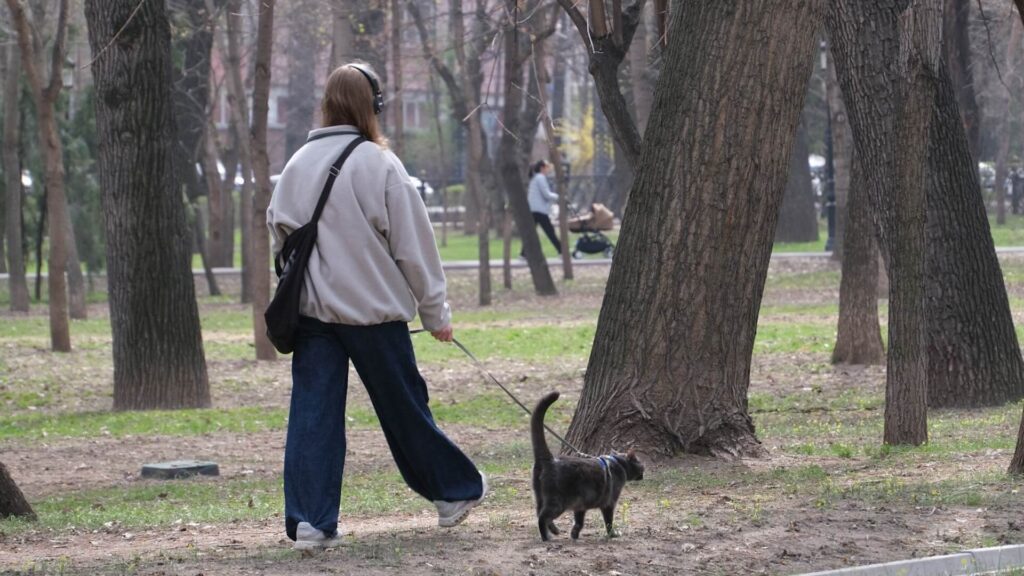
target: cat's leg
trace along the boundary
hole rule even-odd
[[[548,523],[548,528],[551,533],[551,534],[556,535],[560,534],[560,530],[557,527],[552,520]]]
[[[557,528],[553,530],[553,520],[558,516],[560,512],[547,508],[538,512],[538,525],[542,540],[547,542],[550,538],[551,533],[558,534]]]
[[[574,523],[573,527],[571,531],[571,536],[573,540],[578,539],[579,535],[584,524],[585,512],[586,511],[580,510],[574,512]]]
[[[613,527],[614,506],[609,506],[601,508],[605,524],[608,538],[614,538],[620,535]]]

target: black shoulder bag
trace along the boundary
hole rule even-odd
[[[275,293],[264,314],[267,328],[267,336],[276,349],[284,355],[293,352],[295,335],[298,323],[301,294],[309,258],[317,239],[317,225],[336,178],[344,162],[358,145],[367,140],[360,135],[351,142],[331,167],[329,174],[310,222],[293,231],[286,239],[281,250],[275,257],[275,270],[279,280]]]

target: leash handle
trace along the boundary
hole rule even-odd
[[[532,417],[532,411],[526,406],[491,374],[475,356],[457,339],[453,338],[452,341],[475,365],[479,370],[487,376],[507,395],[521,408]],[[553,430],[546,423],[544,425],[545,430],[560,441],[564,445],[580,456],[589,458],[590,456],[578,449]],[[419,329],[410,330],[410,334],[416,334],[428,331],[420,327]]]

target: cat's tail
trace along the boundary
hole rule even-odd
[[[540,400],[534,410],[531,419],[531,437],[534,456],[536,461],[548,461],[553,460],[553,455],[547,444],[544,433],[544,418],[547,410],[559,397],[559,392],[551,392]]]

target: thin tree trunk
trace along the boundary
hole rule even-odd
[[[4,79],[3,161],[6,191],[6,233],[8,250],[7,254],[9,276],[10,308],[12,312],[29,312],[29,296],[27,284],[22,231],[23,227],[23,211],[22,207],[23,193],[21,181],[21,164],[19,150],[20,115],[19,110],[19,81],[21,69],[19,52],[17,46],[13,44],[8,48],[6,77]]]
[[[801,121],[794,139],[786,189],[780,209],[775,235],[775,242],[810,242],[817,241],[819,237],[818,224],[814,200],[814,195],[808,163],[809,152],[806,121]]]
[[[431,92],[431,96],[435,112],[434,116],[438,147],[440,159],[440,163],[435,172],[434,177],[435,184],[441,195],[442,207],[441,238],[441,247],[447,247],[448,218],[448,199],[447,195],[449,162],[446,151],[443,127],[441,117],[440,96],[435,77],[432,73],[429,77]]]
[[[85,280],[77,248],[77,243],[69,210],[64,210],[65,222],[62,228],[66,236],[65,243],[67,250],[67,267],[69,302],[69,315],[71,319],[83,320],[88,318]]]
[[[651,79],[651,72],[648,68],[649,64],[649,43],[646,19],[642,13],[637,21],[637,25],[633,40],[628,52],[630,76],[637,130],[641,137],[644,133],[653,103],[653,83]],[[562,60],[557,58],[556,63]]]
[[[522,114],[524,86],[529,87],[523,81],[523,63],[529,61],[529,54],[520,49],[520,36],[526,36],[525,32],[515,33],[508,31],[504,38],[504,103],[502,119],[503,127],[497,158],[499,175],[518,231],[536,293],[544,297],[558,294],[542,251],[533,217],[527,199],[527,183],[525,177],[527,162],[520,147],[521,140],[532,142],[536,127],[535,119],[530,119],[532,126],[524,125]],[[512,17],[514,6],[514,0],[507,0],[506,11]]]
[[[39,144],[45,163],[46,198],[50,235],[48,266],[49,319],[51,338],[51,347],[54,351],[69,352],[71,348],[69,325],[66,274],[68,261],[67,246],[69,235],[66,229],[69,220],[64,184],[63,154],[56,117],[55,107],[62,85],[61,69],[63,62],[67,23],[68,0],[60,0],[55,43],[52,52],[50,76],[45,87],[43,76],[36,63],[39,56],[35,49],[39,39],[34,39],[21,0],[6,0],[16,26],[23,67],[35,102],[38,116]]]
[[[392,100],[388,108],[392,126],[392,134],[391,145],[397,155],[402,155],[404,144],[404,104],[402,66],[402,0],[390,0],[391,17],[391,53],[392,61],[390,82],[392,93]]]
[[[211,266],[218,267],[229,267],[233,265],[231,261],[228,238],[233,228],[230,223],[231,188],[224,185],[217,167],[218,158],[216,140],[216,127],[209,121],[203,143],[203,151],[200,160],[208,193],[208,237],[207,250]]]
[[[241,217],[242,270],[241,303],[248,303],[252,301],[252,240],[251,236],[253,207],[253,178],[251,146],[248,127],[250,116],[242,74],[240,34],[241,0],[228,0],[226,17],[227,23],[228,85],[228,105],[230,109],[232,129],[238,151],[243,180],[239,206],[239,213]]]
[[[99,147],[98,166],[104,197],[110,312],[113,339],[114,410],[209,407],[210,394],[189,252],[190,234],[172,157],[176,135],[171,98],[171,74],[170,29],[163,4],[130,0],[86,0],[85,9],[93,55],[92,71],[96,84],[96,110]],[[130,19],[132,34],[119,36],[115,49],[105,49]]]
[[[844,257],[848,202],[851,179],[853,155],[853,142],[845,106],[836,76],[834,60],[829,51],[828,58],[827,75],[825,80],[826,92],[830,117],[830,128],[832,139],[833,173],[833,183],[835,199],[835,226],[833,242],[833,259],[841,262]],[[869,228],[868,233],[874,235],[874,230]]]
[[[316,32],[320,30],[318,19],[318,8],[314,2],[304,1],[292,1],[287,19],[291,31],[288,35],[288,84],[287,111],[285,133],[285,159],[289,158],[304,144],[313,125],[316,102],[316,67],[309,65],[309,56],[317,51],[320,39]],[[343,2],[333,2],[332,6],[343,4]]]
[[[1004,186],[1008,172],[1008,160],[1011,140],[1013,132],[1013,123],[1009,121],[1011,96],[1001,84],[997,88],[996,109],[996,117],[1000,119],[995,128],[997,141],[996,164],[994,188],[996,197],[997,215],[997,224],[1002,225],[1006,224],[1006,208],[1007,196],[1013,193]],[[1022,27],[1011,20],[1009,24],[1010,28],[1010,36],[1005,56],[1005,70],[1010,71],[1016,69],[1016,58],[1020,48]]]
[[[266,214],[271,194],[269,159],[267,151],[267,125],[268,117],[275,0],[261,0],[258,5],[260,9],[257,34],[253,102],[252,143],[254,172],[256,187],[250,220],[252,227],[250,237],[252,304],[254,337],[257,360],[273,360],[277,357],[275,349],[267,336],[264,314],[270,299],[270,242],[266,219]]]
[[[811,70],[813,49],[824,6],[820,1],[718,1],[681,3],[672,21],[673,34],[669,42],[640,161],[607,286],[580,401],[567,435],[570,442],[591,453],[632,445],[651,456],[668,456],[681,451],[727,456],[762,454],[746,405],[753,343],[779,206],[785,186],[789,158]]]
[[[4,464],[0,461],[0,519],[13,516],[20,517],[33,521],[37,519],[36,515],[31,506],[25,498],[23,494],[11,477],[9,472]]]
[[[929,140],[928,168],[927,285],[926,295],[928,362],[928,402],[930,407],[974,407],[999,405],[1024,398],[1024,368],[1001,270],[995,249],[983,200],[975,162],[969,148],[969,142],[958,112],[955,86],[943,67],[938,78],[938,93],[931,111],[933,115]]]
[[[481,306],[490,305],[492,294],[489,249],[489,224],[490,208],[488,200],[489,195],[484,191],[481,180],[481,167],[485,157],[485,148],[479,110],[476,110],[480,82],[479,71],[479,63],[471,65],[466,55],[464,21],[461,0],[450,0],[450,9],[455,52],[459,68],[462,72],[462,100],[468,109],[473,111],[468,114],[469,156],[467,164],[467,191],[475,203],[478,212],[477,216],[479,297],[478,301]],[[478,38],[484,36],[483,31],[479,31]]]
[[[197,251],[200,255],[201,263],[207,283],[208,291],[211,296],[219,296],[221,293],[216,277],[213,271],[211,261],[209,255],[208,245],[205,234],[206,225],[201,207],[196,203],[189,203],[189,219],[192,225],[193,237],[193,242]]]
[[[503,283],[505,289],[510,290],[513,288],[513,284],[511,262],[512,257],[511,252],[512,238],[513,220],[510,209],[506,208],[503,212],[502,226],[503,248],[502,252],[503,258]]]
[[[845,228],[839,303],[839,316],[836,341],[832,356],[832,364],[856,364],[869,365],[882,364],[886,358],[881,335],[878,308],[878,278],[879,274],[878,251],[867,195],[865,175],[859,162],[855,159],[849,164],[853,166],[845,209],[842,213],[846,221]]]
[[[353,22],[357,12],[354,0],[330,2],[332,17],[332,46],[328,74],[338,67],[355,59],[357,54],[354,49],[355,41],[355,34],[353,30]]]

